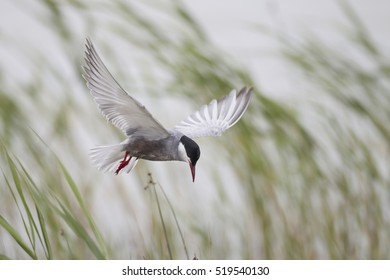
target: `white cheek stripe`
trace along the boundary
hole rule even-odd
[[[182,161],[189,161],[189,157],[187,155],[184,145],[180,142],[178,146],[178,152],[179,156]]]

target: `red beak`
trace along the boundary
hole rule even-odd
[[[192,176],[193,181],[194,183],[195,177],[195,166],[191,164],[193,163],[189,163],[190,168]]]

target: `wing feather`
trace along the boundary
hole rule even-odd
[[[101,112],[111,123],[120,129],[128,136],[134,133],[139,133],[151,139],[159,139],[169,136],[169,132],[157,121],[153,117],[146,109],[143,105],[129,95],[118,83],[111,74],[102,61],[96,51],[91,41],[87,39],[86,44],[84,72],[83,76],[91,93]]]
[[[237,95],[236,90],[233,90],[227,95],[218,101],[214,99],[207,105],[202,106],[199,110],[190,115],[187,119],[178,124],[174,129],[182,133],[191,138],[206,136],[220,136],[225,131],[234,125],[240,119],[247,109],[250,99],[253,94],[253,88],[243,87]]]

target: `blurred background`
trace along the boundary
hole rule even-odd
[[[389,2],[384,0],[366,1],[254,1],[104,1],[4,0],[0,5],[0,259],[346,259],[390,259],[390,125]],[[168,129],[212,99],[222,97],[232,89],[252,84],[256,92],[247,112],[237,124],[220,138],[198,139],[202,154],[197,166],[197,178],[193,184],[188,165],[177,162],[140,162],[130,174],[117,176],[100,172],[90,162],[87,151],[95,145],[115,144],[125,137],[100,114],[81,76],[86,37],[90,37],[105,64],[123,87],[148,108]]]

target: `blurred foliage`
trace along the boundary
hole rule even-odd
[[[313,37],[296,42],[283,38],[280,43],[282,56],[307,84],[312,93],[304,108],[273,99],[261,91],[251,73],[233,63],[226,53],[214,46],[207,34],[179,0],[160,4],[135,4],[129,1],[96,1],[92,3],[81,1],[46,1],[36,1],[39,8],[35,19],[61,43],[58,52],[65,54],[73,73],[65,74],[54,61],[34,49],[27,51],[2,36],[0,44],[15,44],[16,49],[28,56],[30,78],[10,85],[5,70],[0,68],[0,133],[1,137],[0,222],[0,258],[65,259],[104,258],[192,258],[299,259],[329,258],[334,259],[381,259],[390,257],[389,218],[390,193],[388,176],[390,132],[389,116],[390,68],[387,57],[370,37],[364,25],[348,5],[341,5],[353,27],[346,43],[358,53],[359,59],[327,46],[321,39]],[[83,97],[72,93],[86,92],[80,73],[82,55],[81,46],[85,35],[96,34],[98,45],[117,67],[113,72],[121,76],[120,54],[111,53],[112,40],[104,40],[104,32],[128,46],[135,47],[151,58],[153,67],[165,74],[162,80],[152,73],[141,77],[145,84],[156,84],[146,88],[146,94],[162,96],[168,92],[180,99],[186,98],[196,104],[202,104],[243,85],[254,85],[256,93],[245,116],[227,137],[218,139],[241,185],[241,201],[245,207],[242,213],[230,205],[226,194],[229,190],[219,174],[214,179],[223,210],[210,205],[206,211],[214,212],[222,228],[216,233],[194,220],[190,218],[170,201],[163,188],[152,180],[144,194],[151,212],[145,214],[150,227],[139,226],[140,236],[126,252],[118,250],[108,236],[104,236],[100,231],[105,225],[97,225],[90,210],[95,183],[86,178],[81,139],[74,127],[75,123],[86,131],[90,139],[99,138],[100,131],[94,127],[97,121],[85,114],[90,111],[82,101]],[[137,221],[137,212],[131,208],[132,202],[116,188],[133,219]],[[84,24],[82,35],[69,23],[70,13]],[[153,12],[168,18],[168,27],[153,18]],[[60,148],[60,161],[43,142]],[[235,232],[226,232],[222,224],[228,220],[235,226]],[[43,126],[42,142],[34,131]],[[305,109],[314,118],[309,126]],[[139,186],[143,187],[143,178],[138,178]],[[112,19],[102,23],[102,16]],[[69,172],[64,166],[73,165]]]

